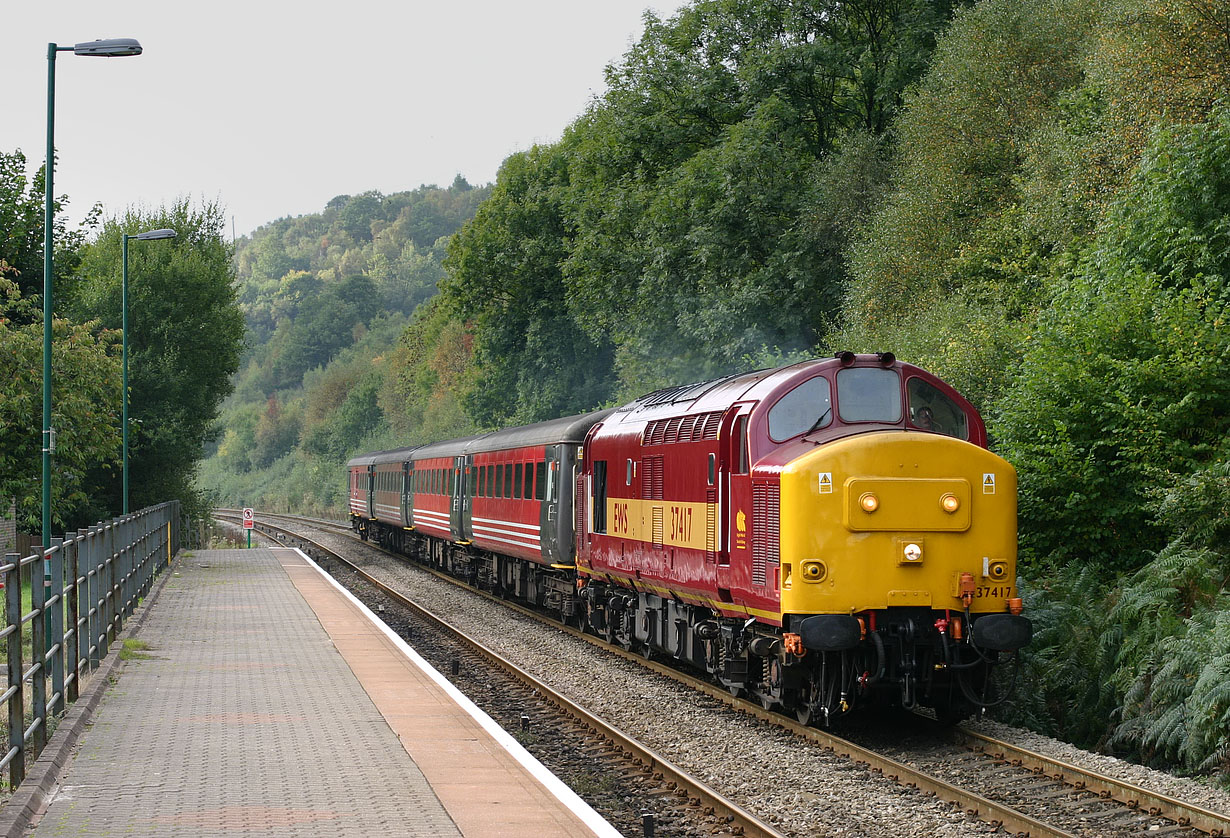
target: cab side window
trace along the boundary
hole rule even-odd
[[[608,488],[607,483],[607,460],[594,461],[593,472],[593,502],[592,531],[596,533],[606,533],[607,529],[606,518],[606,512]]]
[[[907,393],[909,404],[908,422],[912,428],[945,435],[964,440],[969,440],[968,418],[963,410],[945,394],[933,385],[918,377],[912,377],[907,382]]]

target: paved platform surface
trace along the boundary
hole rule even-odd
[[[182,836],[535,836],[618,835],[531,758],[476,714],[414,661],[415,656],[299,552],[283,548],[196,552],[179,557],[135,636],[150,647],[126,663],[98,708],[33,835]]]

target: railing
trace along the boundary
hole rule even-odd
[[[180,503],[173,501],[104,522],[61,539],[54,538],[49,548],[36,547],[32,555],[7,554],[0,570],[5,585],[6,619],[0,637],[7,647],[7,689],[1,698],[7,703],[8,750],[0,761],[0,773],[8,767],[11,787],[16,788],[25,777],[27,760],[32,763],[47,743],[49,718],[58,717],[78,696],[84,676],[97,667],[160,570],[170,562],[180,542]],[[22,568],[30,567],[30,612],[23,613]],[[24,644],[29,643],[29,668],[25,668]],[[41,564],[43,584],[36,578]],[[27,722],[26,690],[30,692]]]

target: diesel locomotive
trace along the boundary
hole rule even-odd
[[[1016,592],[1016,476],[1011,465],[988,450],[985,427],[975,408],[944,381],[889,354],[840,355],[654,392],[617,408],[454,440],[356,457],[348,463],[351,525],[360,534],[488,590],[534,603],[627,649],[678,660],[708,673],[727,687],[810,722],[827,723],[861,705],[929,706],[943,719],[958,719],[997,700],[990,673],[1030,641],[1031,629]]]

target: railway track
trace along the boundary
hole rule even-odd
[[[908,787],[925,791],[1013,834],[1033,836],[1105,835],[1230,836],[1229,816],[1056,760],[960,726],[943,734],[931,730],[928,743],[903,750],[879,744],[868,747],[821,730],[803,726],[761,706],[730,695],[725,689],[610,645],[597,638],[550,621],[555,628],[701,692],[714,700],[777,726]],[[294,516],[278,516],[291,522],[287,527],[308,527],[351,536],[349,528],[342,524]],[[500,603],[538,621],[548,618],[500,599]],[[426,568],[417,568],[458,585],[457,580]],[[497,599],[464,585],[466,591]]]

